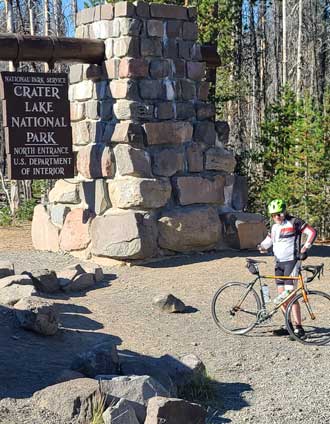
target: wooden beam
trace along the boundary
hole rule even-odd
[[[23,62],[28,61],[53,62],[75,62],[95,64],[101,63],[104,59],[105,47],[103,40],[56,37],[36,36],[8,33],[2,33],[0,36],[0,60],[5,61]]]
[[[72,63],[77,62],[95,64],[100,64],[104,60],[105,52],[104,40],[92,39],[72,38],[60,37],[36,36],[8,33],[0,33],[0,61],[6,61],[21,62],[28,61],[51,62],[68,62]],[[206,63],[208,68],[215,68],[220,65],[220,59],[214,45],[201,45],[202,58]]]

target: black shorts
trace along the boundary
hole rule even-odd
[[[280,262],[276,262],[275,269],[275,275],[280,277],[281,276],[290,276],[294,270],[297,262],[296,260],[292,260],[290,261]],[[296,280],[285,279],[281,279],[279,278],[275,280],[277,285],[281,285],[290,284],[294,285],[294,284]],[[296,276],[294,272],[292,276]]]

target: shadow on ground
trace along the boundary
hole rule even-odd
[[[103,327],[102,324],[90,318],[91,313],[88,308],[71,304],[58,304],[61,321],[64,327],[53,337],[46,337],[21,329],[16,322],[14,312],[11,308],[0,306],[0,316],[1,320],[0,333],[1,356],[0,367],[0,399],[6,397],[20,399],[32,397],[33,393],[46,387],[57,383],[60,376],[64,370],[70,369],[72,361],[76,354],[89,350],[99,343],[110,342],[119,346],[122,341],[118,336],[93,331]],[[119,351],[120,359],[126,364],[122,366],[123,374],[153,375],[155,373],[166,374],[168,369],[175,370],[174,376],[178,367],[184,367],[178,359],[168,355],[161,358],[155,358],[126,350]],[[238,410],[248,405],[242,397],[243,392],[251,390],[251,386],[239,383],[222,383],[215,381],[211,383],[216,394],[215,406],[212,410],[210,424],[226,423],[231,421],[221,416],[229,409]],[[137,369],[135,363],[139,364]]]

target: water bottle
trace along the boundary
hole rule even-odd
[[[265,303],[269,303],[270,301],[269,287],[265,284],[262,287],[262,291]]]
[[[277,304],[279,304],[290,294],[291,290],[287,290],[289,289],[285,290],[279,295],[274,299],[274,303]]]

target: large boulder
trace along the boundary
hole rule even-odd
[[[104,216],[96,217],[93,221],[91,228],[92,240],[92,253],[97,256],[104,256],[119,259],[142,259],[157,255],[157,228],[154,217],[146,212],[113,210]]]
[[[157,396],[149,400],[147,410],[147,416],[144,424],[157,424],[161,423],[174,424],[205,424],[206,421],[207,411],[199,405],[194,403],[191,403],[182,399],[168,398]]]
[[[176,193],[180,204],[183,206],[192,204],[201,203],[219,204],[220,205],[224,203],[224,191],[225,177],[221,175],[214,175],[216,176],[206,178],[201,176],[182,176],[175,178]]]
[[[177,208],[163,213],[161,217],[158,221],[159,239],[159,243],[160,247],[171,250],[180,252],[184,252],[204,250],[208,250],[214,248],[221,238],[221,224],[217,213],[215,209],[211,207],[195,207]]]
[[[80,250],[85,249],[89,244],[91,240],[89,231],[90,225],[93,215],[87,210],[80,208],[78,208],[71,211],[67,216],[61,232],[60,239],[60,247],[62,251]]]
[[[147,375],[142,376],[123,376],[115,377],[110,380],[102,380],[100,385],[102,393],[115,397],[127,399],[133,403],[136,414],[140,422],[144,422],[145,416],[145,409],[149,399],[157,395],[164,396],[168,396],[168,392],[161,384],[151,377]]]
[[[21,274],[17,275],[11,275],[0,279],[0,289],[11,286],[12,285],[30,285],[30,287],[33,283],[32,280],[30,276],[25,274]]]
[[[170,368],[167,360],[165,361],[160,358],[156,358],[148,356],[144,356],[139,354],[129,353],[118,351],[121,374],[126,375],[140,375],[138,376],[148,375],[160,383],[167,391],[169,396],[177,396],[177,387],[175,383],[175,374],[168,371]],[[175,369],[173,365],[171,369]]]
[[[37,297],[25,297],[15,304],[15,311],[16,317],[21,327],[38,333],[44,335],[53,335],[57,332],[59,324],[59,317],[55,306],[53,303]]]
[[[54,187],[49,193],[49,203],[61,203],[78,204],[79,202],[78,183],[73,181],[63,180],[57,180]]]
[[[27,297],[37,295],[37,292],[34,286],[32,285],[11,284],[11,285],[4,287],[0,289],[0,304],[11,306],[15,305],[20,299]]]
[[[56,252],[59,250],[59,229],[52,223],[48,214],[46,210],[43,205],[39,204],[34,209],[31,232],[32,238],[32,243],[35,249]]]
[[[229,247],[237,249],[256,249],[256,247],[265,237],[267,233],[267,229],[262,215],[258,214],[239,212],[232,212],[221,215],[221,218],[224,224],[225,231],[224,236],[224,240]]]
[[[96,345],[93,349],[77,355],[73,361],[71,365],[71,369],[79,372],[83,374],[87,377],[93,378],[98,375],[103,374],[117,374],[118,370],[119,362],[116,345],[112,343],[108,342]]]
[[[87,378],[80,378],[53,385],[34,393],[33,400],[38,408],[48,410],[60,416],[63,423],[69,423],[73,418],[77,418],[80,423],[88,422],[92,419],[93,407],[97,399],[98,387],[98,383],[96,380]]]
[[[102,416],[104,424],[139,424],[135,411],[131,403],[125,399],[120,399],[115,405],[110,407],[106,409]]]
[[[171,185],[168,179],[164,178],[160,179],[152,179],[129,177],[125,177],[113,180],[110,180],[108,184],[109,188],[109,194],[111,202],[114,208],[120,208],[124,209],[131,208],[135,208],[139,207],[145,209],[153,209],[162,207],[169,201],[171,194]]]

